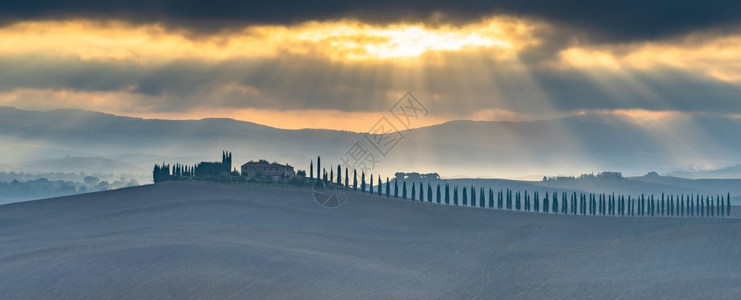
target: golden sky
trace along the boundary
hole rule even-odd
[[[387,112],[406,91],[413,94],[431,111],[429,116],[414,126],[426,126],[456,119],[517,121],[557,117],[594,112],[626,116],[625,112],[666,115],[693,113],[741,114],[741,106],[736,99],[741,86],[741,34],[734,32],[695,31],[667,38],[626,42],[597,42],[582,34],[538,18],[494,15],[463,23],[408,21],[373,23],[347,18],[278,25],[248,25],[207,33],[197,33],[155,22],[135,22],[78,18],[59,20],[22,20],[0,28],[0,105],[29,109],[77,108],[147,118],[189,119],[227,117],[283,128],[322,128],[364,131]]]

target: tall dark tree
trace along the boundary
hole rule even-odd
[[[463,206],[468,206],[468,199],[466,187],[463,187],[462,193],[463,191],[462,198],[462,202]]]
[[[480,188],[479,199],[479,207],[481,208],[485,208],[485,191],[483,187]]]
[[[730,193],[728,193],[726,199],[726,216],[732,216],[730,215],[731,211],[731,206],[730,197]]]
[[[402,199],[407,199],[407,194],[406,181],[403,181],[402,184]]]
[[[318,156],[317,159],[317,177],[319,177],[324,173],[320,171],[324,170],[321,168],[321,163],[320,156]]]
[[[411,200],[414,201],[416,200],[416,184],[412,183],[411,184],[412,188],[411,193]]]
[[[313,164],[313,160],[311,160],[310,165],[310,179],[313,179],[314,178],[313,174],[314,174]]]
[[[398,187],[398,180],[395,180],[394,183],[394,197],[397,198],[398,198],[399,194]]]
[[[342,185],[341,166],[342,165],[338,165],[337,168],[337,181],[336,183],[341,186]]]
[[[539,194],[535,194],[535,196],[533,200],[533,208],[534,212],[540,212],[540,203]],[[548,196],[548,192],[545,192],[545,197],[547,200]]]
[[[552,202],[552,212],[556,214],[558,214],[559,210],[558,211],[559,205],[558,199],[555,198],[555,196]]]
[[[521,195],[519,191],[516,193],[515,200],[515,209],[519,211],[521,208]]]
[[[383,184],[381,176],[379,174],[378,179],[378,185],[377,194],[378,196],[382,196],[382,186]]]
[[[366,192],[366,187],[365,176],[364,171],[361,171],[361,192]]]
[[[347,167],[345,167],[345,188],[349,188],[350,186],[350,176],[348,176],[347,171]]]
[[[353,175],[353,190],[357,190],[358,183],[357,178],[357,173],[355,169],[354,168]]]
[[[422,203],[423,202],[425,201],[424,192],[424,187],[422,183],[420,181],[419,186],[419,199]]]
[[[441,202],[441,188],[439,183],[437,184],[436,195],[436,201],[439,205]]]
[[[370,174],[369,177],[370,180],[369,185],[369,193],[372,194],[374,193],[374,178],[372,174]]]
[[[322,178],[324,182],[327,182],[328,180],[328,174],[327,174],[325,169],[321,169],[323,170],[323,174]]]
[[[549,199],[546,193],[546,197],[543,200],[543,202],[542,209],[544,213],[549,213],[549,205],[550,207]],[[554,200],[557,194],[554,193]]]
[[[476,191],[473,186],[471,186],[470,191],[471,195],[470,199],[471,201],[471,205],[472,207],[476,207],[477,206],[476,201]]]

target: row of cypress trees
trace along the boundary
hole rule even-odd
[[[720,195],[713,196],[701,195],[666,195],[662,193],[660,200],[653,195],[634,197],[622,195],[585,193],[547,192],[542,196],[536,191],[532,193],[508,190],[498,190],[470,187],[461,189],[457,186],[450,187],[446,182],[443,187],[439,182],[434,188],[428,181],[426,188],[423,183],[409,183],[409,189],[406,181],[401,181],[401,191],[398,180],[393,180],[393,187],[389,178],[383,183],[380,175],[374,183],[374,176],[369,174],[370,182],[366,185],[366,173],[361,171],[359,183],[357,171],[353,170],[351,184],[348,167],[344,169],[344,182],[342,178],[342,167],[338,165],[336,175],[332,167],[329,174],[322,168],[318,156],[317,161],[317,176],[326,182],[377,195],[440,204],[506,210],[561,214],[603,216],[631,216],[650,217],[657,216],[680,217],[718,217],[729,216],[731,211],[730,192],[724,197]],[[314,179],[313,160],[310,167],[310,178]]]

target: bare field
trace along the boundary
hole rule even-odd
[[[318,298],[631,298],[720,298],[737,299],[741,292],[741,219],[637,218],[566,216],[452,207],[353,193],[342,206],[330,210],[314,204],[310,190],[197,182],[168,182],[105,192],[10,204],[0,206],[0,290],[4,299],[49,298]]]

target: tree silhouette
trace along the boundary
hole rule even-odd
[[[398,188],[398,182],[396,179],[394,182],[394,197],[397,198],[398,198],[399,193]]]
[[[549,199],[547,193],[546,196],[543,200],[543,202],[542,209],[544,213],[549,213]],[[557,194],[555,192],[554,195],[554,200]]]
[[[379,174],[378,179],[378,185],[377,194],[378,196],[382,196],[382,184],[383,184],[381,176]]]
[[[468,197],[467,196],[466,187],[463,187],[463,195],[462,193],[463,206],[467,206],[468,204],[468,200],[467,202]],[[457,203],[456,204],[457,206]]]
[[[481,208],[485,208],[485,191],[483,187],[480,188],[479,199],[479,207]]]
[[[436,200],[439,205],[441,202],[441,190],[439,182],[437,185],[436,194]],[[446,197],[447,199],[447,196]]]
[[[372,174],[370,174],[369,179],[370,177],[369,188],[369,193],[372,194],[374,193],[374,178]]]
[[[324,170],[321,167],[321,163],[320,156],[318,156],[317,159],[317,177],[322,176],[319,174],[323,174],[324,173],[319,171]]]
[[[333,169],[334,168],[330,168],[330,172],[329,183],[330,183],[334,182]]]
[[[558,214],[559,210],[558,211],[559,205],[559,203],[557,198],[555,196],[552,202],[552,211],[554,214]]]
[[[728,193],[726,199],[726,215],[729,216],[730,216],[731,210],[730,193]]]
[[[416,185],[413,183],[411,183],[412,188],[411,193],[411,200],[414,201],[416,200]]]
[[[341,174],[341,165],[338,165],[337,168],[337,181],[336,183],[341,186],[342,185]]]
[[[407,197],[407,192],[406,183],[404,180],[402,184],[403,185],[402,196],[403,199],[406,199]]]
[[[534,199],[533,208],[535,212],[540,212],[540,203],[539,194],[536,193]],[[548,192],[545,193],[545,198],[548,198]]]
[[[419,185],[419,199],[422,203],[423,202],[425,201],[424,192],[424,187],[422,182],[420,182]]]
[[[349,182],[348,169],[346,166],[345,171],[345,187],[346,189],[349,188]]]
[[[357,178],[357,173],[355,169],[354,168],[353,175],[353,190],[357,190],[358,183]]]
[[[314,172],[313,165],[313,160],[311,160],[310,163],[310,179],[313,179],[314,175],[313,177]]]
[[[361,171],[361,192],[366,192],[366,187],[365,176],[364,171]]]

